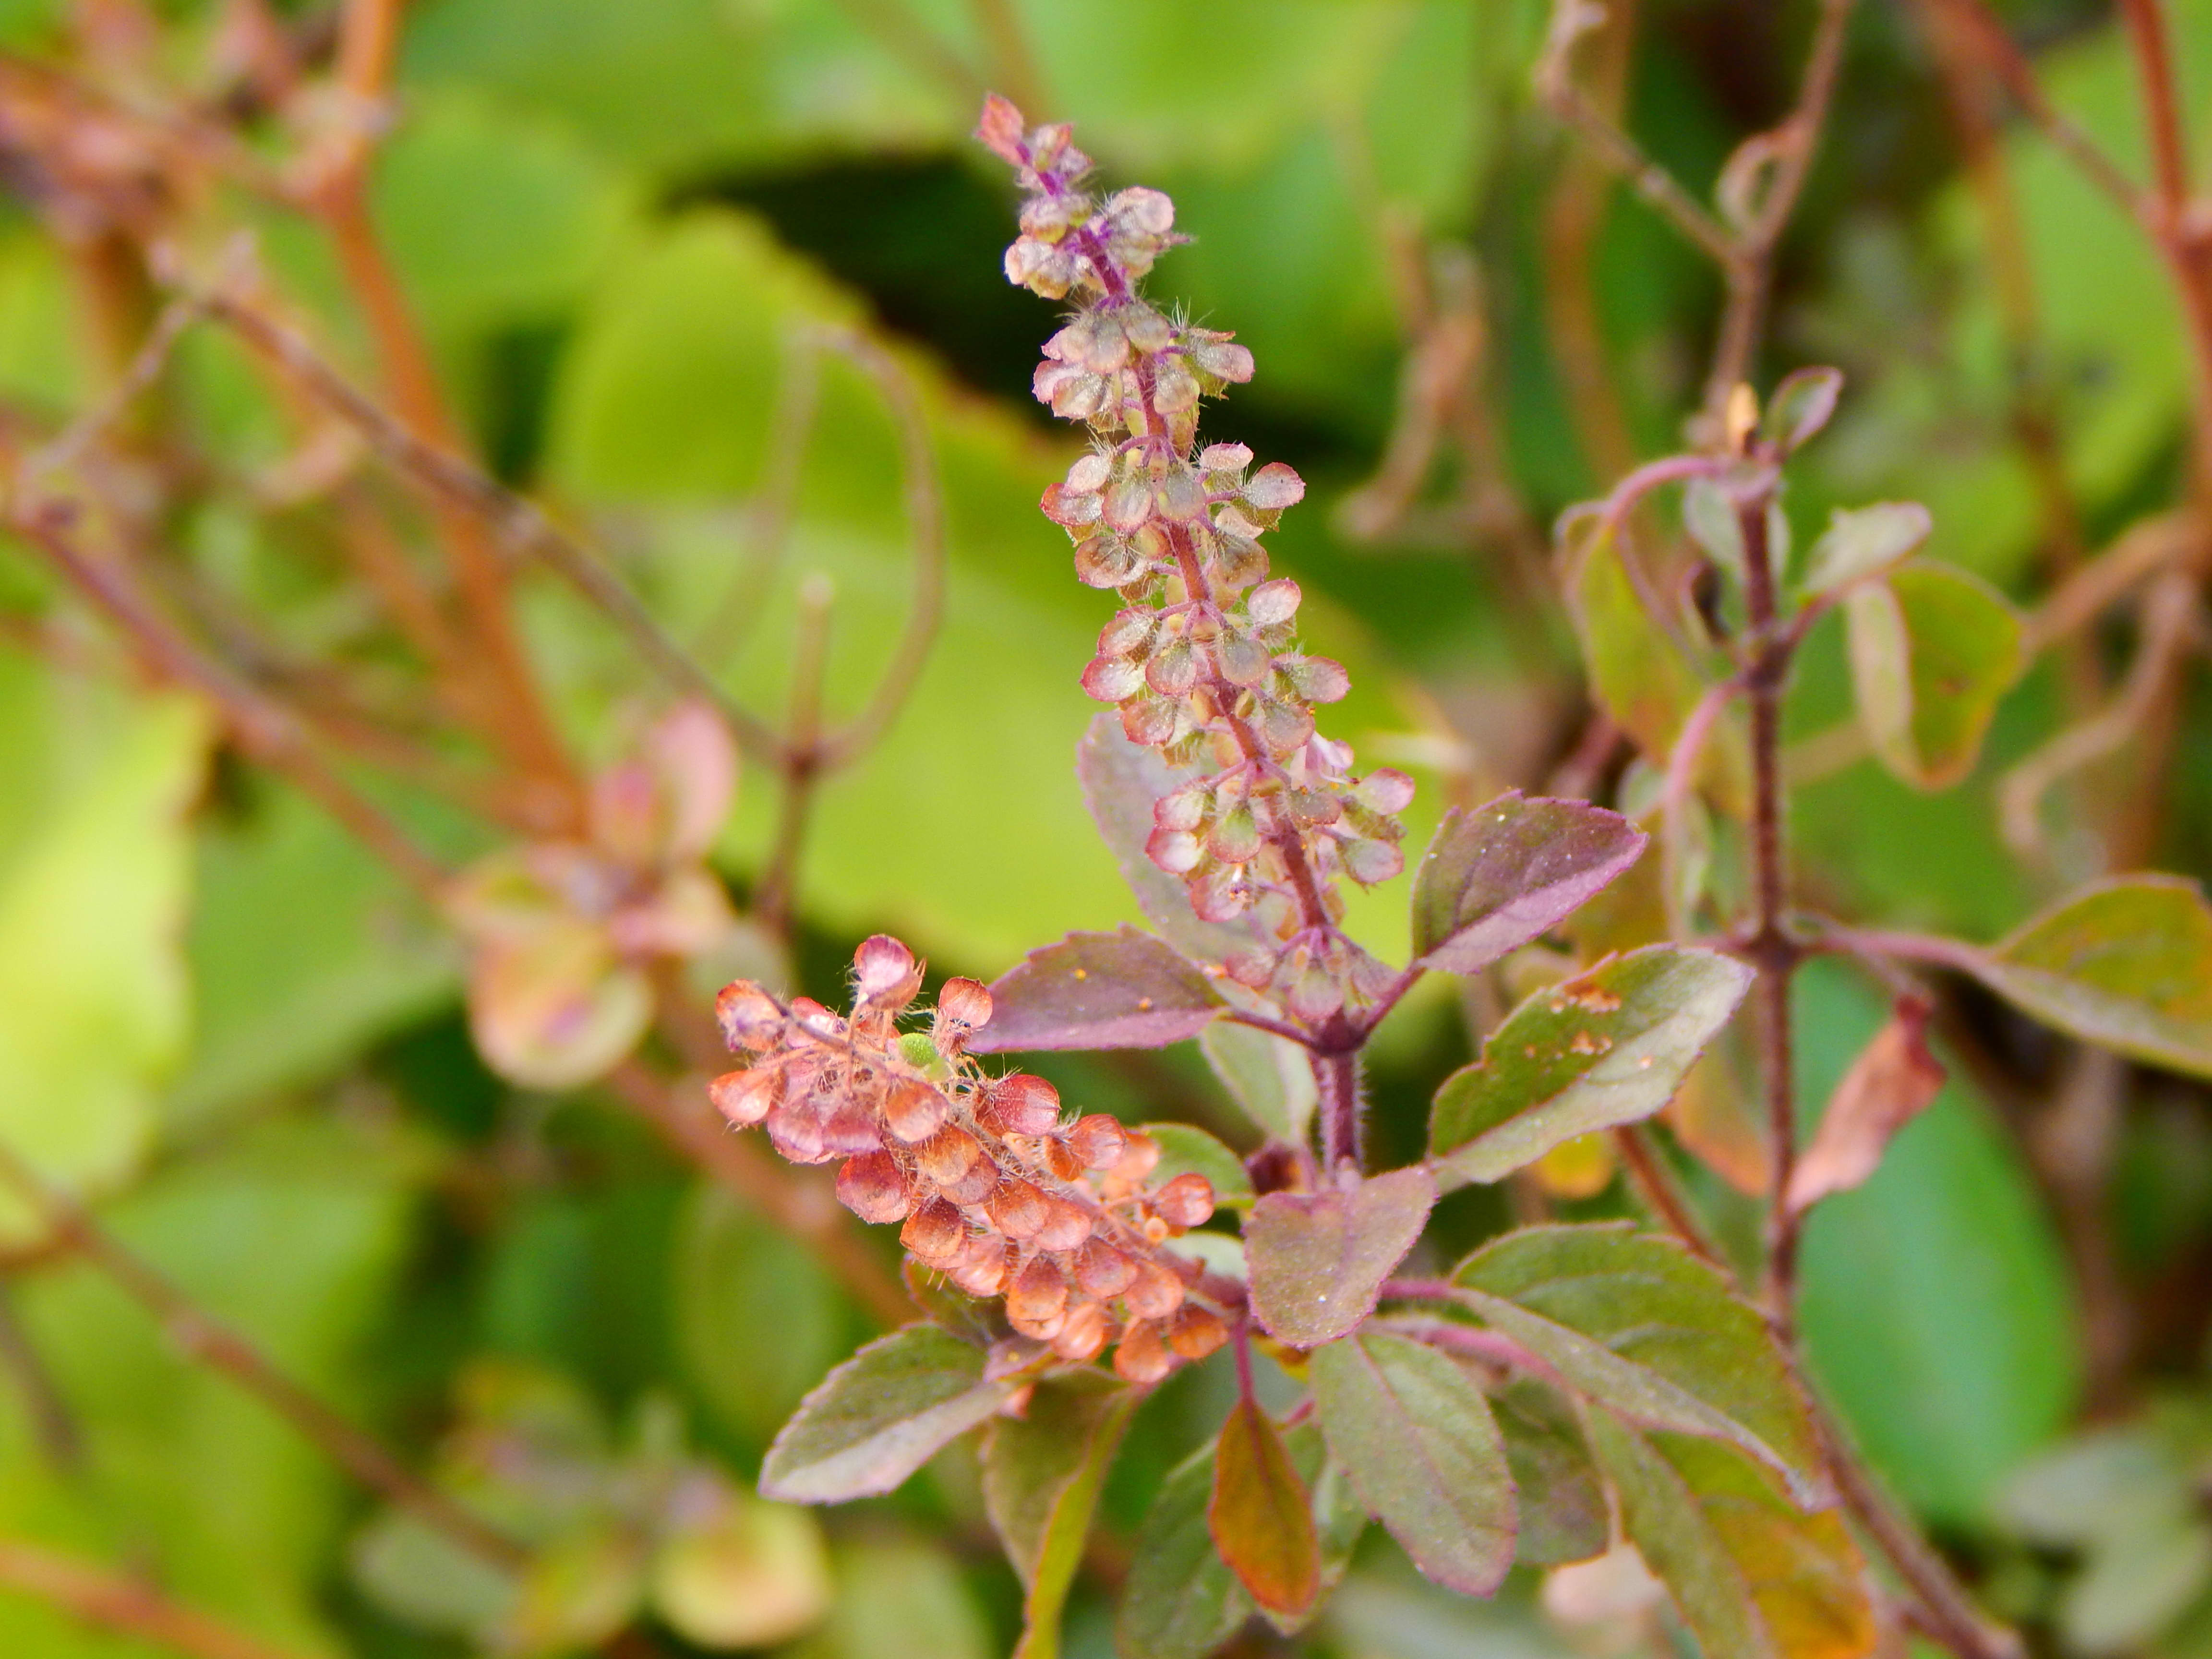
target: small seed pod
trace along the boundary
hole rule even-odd
[[[835,1155],[825,1146],[819,1113],[812,1102],[794,1103],[787,1098],[776,1103],[764,1121],[772,1145],[779,1154],[795,1164],[810,1164],[823,1162]]]
[[[1220,1347],[1229,1338],[1225,1322],[1212,1310],[1186,1302],[1168,1328],[1167,1343],[1176,1354],[1187,1361],[1200,1360]]]
[[[984,1123],[1001,1133],[1041,1135],[1048,1132],[1057,1125],[1060,1106],[1059,1092],[1048,1080],[1032,1075],[1015,1073],[987,1086],[978,1115]]]
[[[881,1012],[896,1013],[910,1004],[920,989],[922,970],[910,951],[901,940],[879,933],[864,941],[854,956],[854,981],[858,998]]]
[[[1182,1230],[1200,1225],[1212,1217],[1215,1206],[1214,1193],[1206,1176],[1188,1171],[1172,1179],[1158,1190],[1151,1203],[1155,1214],[1176,1229]]]
[[[1126,1380],[1137,1384],[1148,1384],[1164,1378],[1172,1368],[1173,1362],[1155,1326],[1139,1322],[1126,1328],[1116,1348],[1113,1369]]]
[[[1076,1255],[1074,1267],[1078,1281],[1087,1293],[1101,1298],[1109,1298],[1121,1294],[1136,1277],[1136,1263],[1129,1255],[1103,1238],[1094,1237],[1083,1245]]]
[[[884,1119],[893,1134],[910,1146],[926,1140],[945,1124],[951,1108],[943,1095],[921,1079],[902,1077],[896,1079],[887,1090],[883,1104]]]
[[[1095,1112],[1077,1120],[1061,1136],[1062,1142],[1084,1169],[1100,1170],[1113,1167],[1124,1154],[1127,1137],[1121,1124],[1109,1115]]]
[[[963,1207],[981,1206],[990,1195],[999,1182],[1000,1174],[997,1167],[987,1156],[977,1159],[961,1177],[940,1188],[941,1194],[950,1201]]]
[[[714,1079],[709,1085],[709,1097],[718,1111],[733,1125],[742,1127],[759,1123],[776,1102],[781,1078],[779,1067],[764,1064],[748,1070],[726,1073]]]
[[[1079,1248],[1091,1237],[1094,1229],[1093,1217],[1081,1206],[1059,1195],[1046,1194],[1046,1218],[1036,1237],[1040,1249],[1064,1252]]]
[[[786,1024],[784,1012],[760,987],[749,981],[738,981],[723,988],[716,998],[716,1016],[729,1048],[761,1053],[775,1046],[781,1036]]]
[[[1059,1358],[1072,1364],[1084,1364],[1095,1358],[1103,1350],[1108,1337],[1108,1322],[1105,1310],[1099,1303],[1086,1301],[1069,1306],[1059,1331],[1051,1340],[1051,1349]]]
[[[916,1148],[916,1165],[923,1176],[941,1188],[959,1182],[985,1154],[975,1137],[957,1126],[946,1124]]]
[[[842,1165],[836,1181],[836,1194],[841,1202],[863,1220],[873,1224],[885,1224],[905,1218],[912,1203],[907,1178],[890,1153],[877,1150],[852,1158]]]
[[[909,1213],[900,1234],[901,1244],[924,1264],[941,1270],[951,1267],[963,1252],[969,1234],[958,1210],[942,1199],[933,1198]]]
[[[999,1239],[985,1236],[971,1237],[957,1262],[948,1271],[949,1279],[957,1286],[971,1296],[984,1298],[998,1296],[1004,1291],[1010,1278],[1013,1256],[1012,1247]]]
[[[1036,1256],[1017,1273],[1005,1297],[1007,1317],[1017,1331],[1048,1341],[1059,1331],[1068,1297],[1068,1285],[1058,1265],[1048,1256]]]
[[[1142,1319],[1162,1320],[1175,1313],[1185,1300],[1183,1282],[1175,1273],[1154,1259],[1139,1261],[1135,1276],[1123,1293],[1123,1302],[1132,1315]]]
[[[1079,1181],[1085,1173],[1085,1166],[1061,1136],[1046,1137],[1042,1145],[1047,1165],[1055,1178],[1070,1182]]]
[[[842,1094],[825,1102],[819,1117],[823,1150],[830,1156],[849,1156],[878,1150],[883,1146],[882,1130],[875,1114],[858,1099]]]
[[[1002,1179],[987,1201],[986,1208],[992,1224],[1008,1237],[1020,1242],[1035,1237],[1044,1227],[1050,1213],[1047,1196],[1032,1183],[1017,1176]]]
[[[969,1031],[988,1024],[994,1006],[988,988],[971,979],[956,978],[947,981],[938,996],[933,1033],[940,1051],[949,1055],[961,1052]]]

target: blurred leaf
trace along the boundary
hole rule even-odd
[[[1878,757],[1894,775],[1917,787],[1936,790],[1955,783],[1972,771],[1998,702],[2025,669],[2022,624],[2016,612],[1984,581],[1950,567],[1923,562],[1896,570],[1882,583],[1857,587],[1844,602],[1860,721]]]
[[[1760,417],[1759,436],[1787,456],[1823,429],[1832,416],[1842,390],[1843,375],[1833,368],[1816,367],[1794,370],[1775,387]]]
[[[1483,1320],[1550,1363],[1572,1389],[1644,1426],[1715,1438],[1734,1444],[1776,1469],[1809,1502],[1825,1486],[1820,1454],[1806,1407],[1761,1314],[1735,1296],[1722,1275],[1669,1238],[1636,1233],[1624,1223],[1523,1228],[1481,1248],[1452,1276]]]
[[[1862,1188],[1828,1198],[1808,1215],[1802,1254],[1801,1323],[1813,1375],[1846,1419],[1856,1443],[1897,1492],[1928,1517],[1963,1528],[1984,1525],[1997,1485],[2069,1419],[2079,1373],[2076,1316],[2062,1250],[2021,1158],[1956,1072],[1934,1105],[1898,1135],[1874,1176]],[[1799,974],[1796,990],[1800,1099],[1823,1100],[1885,1017],[1881,1002],[1838,964],[1813,963]]]
[[[186,945],[192,971],[196,1029],[191,1060],[169,1092],[170,1109],[196,1119],[332,1074],[368,1045],[432,1011],[455,994],[458,976],[449,939],[404,886],[343,830],[290,787],[271,782],[253,819],[238,829],[209,828],[200,836],[196,893]]]
[[[1893,1018],[1858,1055],[1822,1112],[1817,1133],[1793,1169],[1784,1202],[1790,1212],[1801,1212],[1827,1194],[1860,1186],[1875,1172],[1889,1142],[1905,1124],[1932,1103],[1945,1082],[1946,1071],[1926,1047],[1925,1030],[1929,1011],[1925,1003],[1904,998]]]
[[[1449,811],[1415,872],[1413,896],[1414,950],[1422,966],[1472,975],[1556,926],[1632,864],[1643,851],[1648,838],[1625,817],[1583,802],[1524,799],[1516,791],[1468,812]]]
[[[1253,1601],[1215,1550],[1206,1515],[1214,1482],[1216,1441],[1209,1441],[1174,1468],[1160,1486],[1144,1518],[1116,1615],[1115,1648],[1121,1659],[1201,1659],[1236,1632],[1253,1613]]]
[[[377,1608],[417,1628],[480,1638],[486,1637],[507,1618],[521,1592],[515,1578],[456,1542],[448,1534],[404,1511],[388,1508],[356,1537],[349,1565],[358,1588]]]
[[[757,1444],[764,1444],[842,1352],[851,1318],[833,1279],[807,1249],[766,1222],[721,1188],[704,1181],[695,1186],[678,1223],[673,1258],[675,1340],[690,1385],[727,1425]]]
[[[1206,1176],[1220,1206],[1243,1208],[1250,1206],[1256,1197],[1248,1171],[1235,1152],[1206,1131],[1191,1125],[1175,1122],[1156,1122],[1141,1125],[1141,1131],[1160,1145],[1160,1158],[1146,1180],[1155,1189],[1176,1176],[1191,1171]]]
[[[2041,1020],[2078,1037],[2148,1061],[2198,1075],[2212,1075],[2212,912],[2195,883],[2178,878],[2139,875],[2099,884],[2034,917],[1981,957],[1973,970],[1990,988]]]
[[[643,971],[618,959],[603,927],[556,913],[514,937],[481,944],[471,964],[467,990],[471,1032],[488,1067],[523,1087],[552,1091],[574,1087],[604,1074],[635,1046],[653,1018],[653,989]]]
[[[1319,1096],[1304,1048],[1285,1038],[1230,1021],[1216,1021],[1200,1034],[1199,1045],[1213,1073],[1248,1117],[1273,1139],[1295,1144],[1304,1140]]]
[[[1463,1594],[1485,1596],[1495,1592],[1514,1559],[1516,1525],[1514,1485],[1498,1431],[1481,1391],[1464,1370],[1433,1347],[1389,1333],[1370,1330],[1315,1350],[1310,1365],[1318,1422],[1363,1500],[1429,1578]]]
[[[988,1419],[1013,1391],[1010,1382],[983,1380],[983,1354],[933,1325],[905,1327],[863,1347],[810,1393],[773,1443],[763,1468],[760,1490],[764,1497],[793,1502],[835,1503],[893,1490],[940,1448]]]
[[[1650,1116],[1665,1106],[1704,1048],[1732,1015],[1751,983],[1752,971],[1732,958],[1705,951],[1657,945],[1617,957],[1531,996],[1485,1040],[1481,1060],[1448,1077],[1436,1095],[1429,1140],[1442,1177],[1451,1182],[1496,1181],[1577,1136]]]
[[[1829,525],[1811,546],[1801,588],[1807,594],[1830,593],[1881,574],[1926,541],[1933,525],[1927,509],[1917,502],[1884,503],[1853,509],[1832,509]]]
[[[1026,1590],[1024,1634],[1016,1659],[1054,1659],[1059,1651],[1061,1611],[1081,1562],[1105,1475],[1141,1395],[1106,1382],[1095,1373],[1078,1373],[1064,1381],[1040,1383],[1022,1418],[994,1420],[984,1440],[983,1489],[991,1519]]]
[[[623,229],[628,207],[620,181],[556,122],[517,118],[474,92],[454,89],[422,98],[377,153],[373,197],[377,222],[416,307],[434,336],[445,341],[556,317],[582,297]]]
[[[1530,1565],[1547,1565],[1586,1559],[1603,1553],[1608,1539],[1607,1503],[1576,1411],[1554,1389],[1531,1379],[1516,1377],[1494,1391],[1489,1402],[1503,1441],[1515,1492],[1518,1528],[1516,1559]]]
[[[498,1650],[525,1655],[556,1655],[598,1645],[630,1622],[642,1598],[646,1563],[639,1540],[612,1528],[574,1534],[537,1553],[521,1577],[518,1595],[508,1607],[490,1643]]]
[[[0,1139],[46,1176],[76,1188],[111,1185],[133,1166],[150,1136],[155,1085],[182,1059],[188,1027],[187,986],[179,942],[190,880],[190,846],[183,816],[199,781],[208,727],[198,704],[175,696],[144,696],[127,704],[95,684],[70,684],[15,649],[0,649],[0,775],[9,780],[0,808]],[[19,1196],[5,1192],[0,1198],[5,1229],[20,1234],[27,1224]]]
[[[818,1524],[808,1511],[738,1497],[704,1526],[683,1530],[660,1547],[651,1567],[651,1594],[655,1610],[672,1629],[690,1644],[712,1649],[753,1648],[784,1642],[817,1624],[828,1610],[833,1595],[829,1563]]]
[[[1077,933],[1033,951],[992,984],[993,1012],[990,1024],[969,1040],[970,1052],[1161,1047],[1196,1036],[1228,1006],[1205,974],[1159,939],[1126,925],[1115,933]]]
[[[1310,1607],[1320,1591],[1320,1546],[1310,1496],[1272,1419],[1256,1401],[1247,1396],[1233,1406],[1218,1439],[1207,1520],[1214,1547],[1256,1604],[1268,1612],[1295,1616]]]
[[[1426,1170],[1416,1166],[1314,1194],[1275,1192],[1259,1199],[1243,1225],[1253,1311],[1262,1325],[1279,1340],[1301,1348],[1315,1348],[1344,1335],[1373,1311],[1382,1284],[1418,1239],[1437,1195],[1434,1183]]]
[[[1730,1448],[1709,1441],[1656,1433],[1646,1438],[1601,1411],[1590,1414],[1592,1440],[1620,1497],[1624,1530],[1668,1588],[1682,1617],[1707,1652],[1752,1659],[1859,1659],[1875,1651],[1880,1636],[1857,1548],[1835,1511],[1806,1515],[1790,1504],[1765,1472]]]
[[[836,1594],[827,1626],[789,1651],[793,1659],[915,1659],[925,1653],[933,1659],[992,1659],[997,1650],[988,1624],[957,1564],[942,1546],[910,1539],[847,1544],[835,1551]]]

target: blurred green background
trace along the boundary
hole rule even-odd
[[[1584,717],[1571,640],[1529,558],[1558,511],[1667,451],[1698,398],[1719,284],[1711,269],[1626,192],[1592,186],[1555,122],[1534,104],[1537,0],[418,0],[406,9],[395,123],[374,163],[373,211],[468,431],[497,474],[592,527],[656,612],[686,637],[733,616],[726,681],[753,706],[778,710],[789,679],[799,586],[832,582],[830,701],[849,710],[878,673],[904,614],[908,552],[895,431],[858,375],[829,359],[780,559],[761,532],[772,441],[787,422],[793,331],[817,322],[879,331],[921,386],[950,526],[947,620],[926,673],[886,744],[823,788],[802,865],[795,977],[833,1000],[852,945],[888,929],[929,956],[933,971],[992,976],[1049,938],[1135,915],[1070,768],[1091,709],[1074,681],[1107,611],[1035,508],[1074,447],[1026,394],[1049,313],[998,268],[1014,203],[1002,171],[965,138],[986,83],[1078,130],[1112,181],[1169,191],[1193,239],[1164,261],[1152,288],[1235,331],[1259,372],[1206,423],[1313,487],[1272,544],[1296,574],[1313,647],[1342,657],[1357,688],[1326,725],[1370,762],[1407,767],[1422,786],[1413,836],[1446,802],[1509,785],[1538,787],[1571,750]],[[112,1229],[349,1415],[416,1462],[467,1463],[467,1435],[518,1437],[559,1467],[500,1499],[566,1540],[571,1578],[545,1597],[642,1596],[662,1652],[745,1626],[781,1594],[792,1652],[821,1659],[969,1659],[1007,1651],[1019,1590],[986,1526],[971,1459],[951,1454],[896,1498],[820,1517],[748,1509],[696,1560],[623,1531],[620,1494],[690,1480],[743,1492],[769,1437],[807,1388],[872,1328],[798,1247],[591,1091],[516,1091],[472,1052],[459,997],[461,958],[406,890],[289,787],[240,762],[194,707],[123,670],[97,626],[0,548],[0,1137],[97,1200]],[[1762,383],[1805,362],[1836,362],[1849,378],[1837,426],[1808,454],[1789,502],[1802,541],[1829,505],[1914,498],[1929,503],[1935,551],[2031,602],[2048,532],[2016,422],[2024,386],[2046,409],[2090,544],[2174,499],[2181,487],[2188,369],[2172,303],[2148,246],[2046,145],[2003,135],[2021,259],[2008,273],[1964,172],[1919,7],[1867,0],[1850,33],[1837,109],[1781,263]],[[27,1236],[0,1259],[0,1532],[127,1566],[291,1653],[429,1659],[476,1650],[464,1633],[496,1590],[380,1514],[373,1500],[227,1379],[191,1364],[111,1285]],[[1824,1208],[1811,1230],[1804,1316],[1814,1360],[1875,1463],[2015,1617],[2048,1614],[2080,1541],[2033,1540],[2000,1495],[2081,1404],[2075,1277],[2016,1132],[2053,1061],[2049,1040],[1990,1007],[1968,1006],[1983,1048],[1877,1178]],[[1805,886],[1838,912],[1986,939],[2097,864],[2094,848],[2026,865],[1995,824],[1991,782],[2058,722],[2061,698],[2040,667],[2002,710],[1981,770],[1960,788],[1912,793],[1864,759],[1849,760],[1798,793]],[[2131,1079],[2108,1223],[2142,1330],[2130,1396],[2196,1402],[2212,1265],[2212,1126],[2204,1096],[2170,1079]],[[1807,0],[1640,0],[1626,62],[1626,118],[1657,156],[1701,191],[1741,137],[1778,119],[1794,98]],[[0,205],[0,391],[15,430],[46,431],[103,382],[71,274],[33,199]],[[1378,1537],[1304,1650],[1346,1656],[1534,1656],[1592,1639],[1548,1623],[1519,1582],[1495,1607],[1458,1602],[1415,1580]],[[177,557],[303,654],[356,649],[357,593],[296,556],[300,532],[209,489],[170,526]],[[1402,374],[1421,298],[1456,295],[1480,341],[1465,372],[1485,427],[1394,515],[1364,493],[1399,427]],[[532,581],[521,592],[526,635],[580,748],[611,759],[654,688],[618,639],[565,592]],[[1073,1652],[1107,1652],[1111,1566],[1162,1474],[1192,1444],[1229,1387],[1217,1364],[1165,1388],[1130,1437],[1071,1624]],[[2033,0],[2003,8],[2057,95],[2130,165],[2142,152],[2124,50],[2101,0]],[[194,333],[165,387],[170,413],[218,473],[243,476],[283,459],[284,425],[236,349]],[[1377,1144],[1409,1155],[1419,1145],[1426,1091],[1467,1051],[1458,1010],[1440,988],[1387,1027],[1376,1056]],[[1049,1068],[1069,1097],[1133,1120],[1188,1117],[1250,1144],[1192,1056],[1069,1060]],[[281,212],[240,204],[263,258],[356,362],[356,325],[320,237]],[[2212,717],[2191,691],[2157,863],[2212,872],[2212,773],[2199,760]],[[1806,976],[1808,1097],[1820,1099],[1883,1011],[1847,975]],[[0,1593],[0,1654],[117,1659],[156,1651]],[[750,768],[715,859],[741,901],[757,874],[775,805]],[[1839,640],[1824,629],[1796,697],[1795,736],[1827,733],[1849,712]],[[10,52],[58,61],[83,17],[58,0],[5,0],[0,31]],[[189,87],[227,8],[168,0],[155,57]],[[2212,3],[2177,0],[2178,54],[2212,135]],[[393,809],[458,860],[491,843],[402,788]],[[1357,926],[1376,948],[1402,950],[1402,888],[1361,901]],[[1447,1240],[1470,1241],[1511,1218],[1495,1194],[1455,1200]],[[2006,315],[2001,276],[2026,276],[2031,333]]]

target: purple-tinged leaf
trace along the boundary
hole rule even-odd
[[[1206,1516],[1213,1483],[1217,1444],[1210,1441],[1169,1473],[1145,1516],[1122,1592],[1115,1626],[1116,1650],[1129,1659],[1201,1659],[1235,1633],[1251,1615],[1254,1602],[1221,1559],[1212,1542]]]
[[[2212,1076],[2212,911],[2194,883],[2174,877],[2136,876],[2097,884],[2044,912],[1981,955],[1972,971],[2004,999],[2060,1030],[2144,1060],[2198,1076]]]
[[[1811,367],[1791,372],[1775,388],[1760,420],[1759,436],[1787,456],[1826,426],[1838,404],[1844,380],[1841,372],[1831,367]]]
[[[1650,1117],[1668,1104],[1702,1050],[1733,1015],[1753,978],[1749,968],[1730,957],[1696,948],[1654,945],[1602,962],[1586,972],[1533,994],[1486,1039],[1480,1060],[1448,1077],[1436,1096],[1431,1120],[1431,1148],[1446,1184],[1497,1181],[1577,1136]]]
[[[1436,1198],[1436,1184],[1426,1169],[1416,1165],[1344,1187],[1311,1194],[1274,1193],[1259,1199],[1244,1226],[1253,1310],[1261,1323],[1276,1338],[1296,1347],[1313,1349],[1345,1335],[1373,1311],[1382,1284],[1417,1240]]]
[[[969,1039],[969,1052],[1156,1048],[1194,1036],[1228,1006],[1204,973],[1161,940],[1125,925],[1116,933],[1077,933],[1032,953],[991,986],[994,1014],[989,1024]]]
[[[1552,1565],[1586,1560],[1604,1552],[1607,1543],[1609,1516],[1605,1490],[1596,1471],[1575,1407],[1553,1387],[1531,1377],[1516,1376],[1489,1395],[1489,1403],[1502,1436],[1516,1492],[1518,1529],[1516,1559],[1526,1565]]]
[[[892,1491],[951,1440],[989,1419],[1014,1391],[1013,1380],[986,1378],[986,1355],[934,1325],[910,1325],[865,1346],[807,1395],[768,1450],[758,1487],[763,1496],[787,1502],[836,1503]]]
[[[1483,1392],[1463,1368],[1435,1348],[1400,1335],[1370,1329],[1317,1350],[1310,1356],[1310,1372],[1321,1429],[1368,1510],[1379,1518],[1425,1577],[1461,1594],[1486,1597],[1498,1589],[1515,1557],[1516,1527],[1515,1487],[1501,1437]]]
[[[1632,866],[1646,845],[1647,836],[1622,816],[1581,801],[1523,798],[1515,791],[1468,812],[1455,809],[1446,816],[1414,876],[1412,930],[1416,958],[1425,968],[1473,974],[1556,926]]]
[[[1492,1241],[1462,1263],[1452,1276],[1466,1303],[1488,1324],[1542,1358],[1571,1390],[1644,1427],[1726,1441],[1777,1471],[1803,1504],[1827,1498],[1825,1465],[1805,1401],[1762,1314],[1736,1296],[1722,1274],[1670,1239],[1638,1233],[1623,1223],[1525,1228]]]
[[[1153,804],[1194,774],[1171,770],[1154,751],[1129,741],[1116,714],[1107,712],[1096,716],[1078,747],[1076,769],[1090,812],[1145,915],[1168,941],[1187,955],[1201,961],[1222,961],[1266,940],[1267,935],[1250,914],[1232,923],[1203,921],[1194,914],[1184,882],[1155,866],[1146,849],[1155,828]]]
[[[1255,1603],[1272,1613],[1296,1616],[1311,1607],[1320,1589],[1322,1554],[1310,1498],[1277,1427],[1255,1400],[1246,1395],[1231,1410],[1218,1436],[1207,1520],[1216,1549]]]

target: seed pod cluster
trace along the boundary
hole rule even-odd
[[[1269,575],[1260,538],[1305,491],[1298,474],[1280,462],[1257,468],[1242,443],[1197,444],[1199,402],[1252,376],[1252,356],[1227,334],[1176,321],[1145,301],[1138,286],[1162,252],[1176,243],[1172,201],[1157,191],[1130,189],[1101,198],[1084,187],[1090,164],[1062,125],[1025,130],[1019,110],[996,96],[987,102],[977,137],[1016,170],[1027,197],[1005,266],[1010,281],[1077,309],[1045,346],[1033,389],[1060,416],[1085,424],[1095,444],[1044,496],[1042,509],[1072,537],[1079,579],[1117,592],[1125,607],[1106,625],[1082,683],[1091,696],[1116,707],[1126,737],[1199,774],[1157,802],[1149,854],[1159,868],[1184,878],[1195,914],[1218,922],[1254,912],[1273,940],[1225,964],[1233,977],[1314,1023],[1380,994],[1390,975],[1340,933],[1341,878],[1367,885],[1395,877],[1404,867],[1397,814],[1412,798],[1412,780],[1387,768],[1355,778],[1350,747],[1318,735],[1315,708],[1342,699],[1350,685],[1342,665],[1296,648],[1297,583]]]
[[[1154,1184],[1159,1145],[1102,1114],[1063,1121],[1054,1087],[1035,1075],[989,1076],[965,1053],[969,1036],[991,1018],[990,991],[969,979],[946,982],[926,1030],[900,1030],[921,988],[921,966],[901,941],[878,934],[855,953],[852,1009],[842,1016],[805,997],[781,1002],[751,981],[735,981],[720,993],[716,1011],[727,1042],[751,1061],[709,1085],[714,1105],[735,1126],[762,1126],[776,1151],[796,1164],[838,1163],[837,1196],[864,1221],[901,1224],[901,1242],[915,1259],[977,1298],[1003,1297],[1009,1324],[1069,1363],[1088,1362],[1115,1344],[1114,1368],[1130,1381],[1154,1382],[1178,1362],[1210,1353],[1228,1334],[1218,1314],[1189,1297],[1199,1268],[1164,1244],[1212,1216],[1215,1197],[1205,1176],[1188,1172]]]

